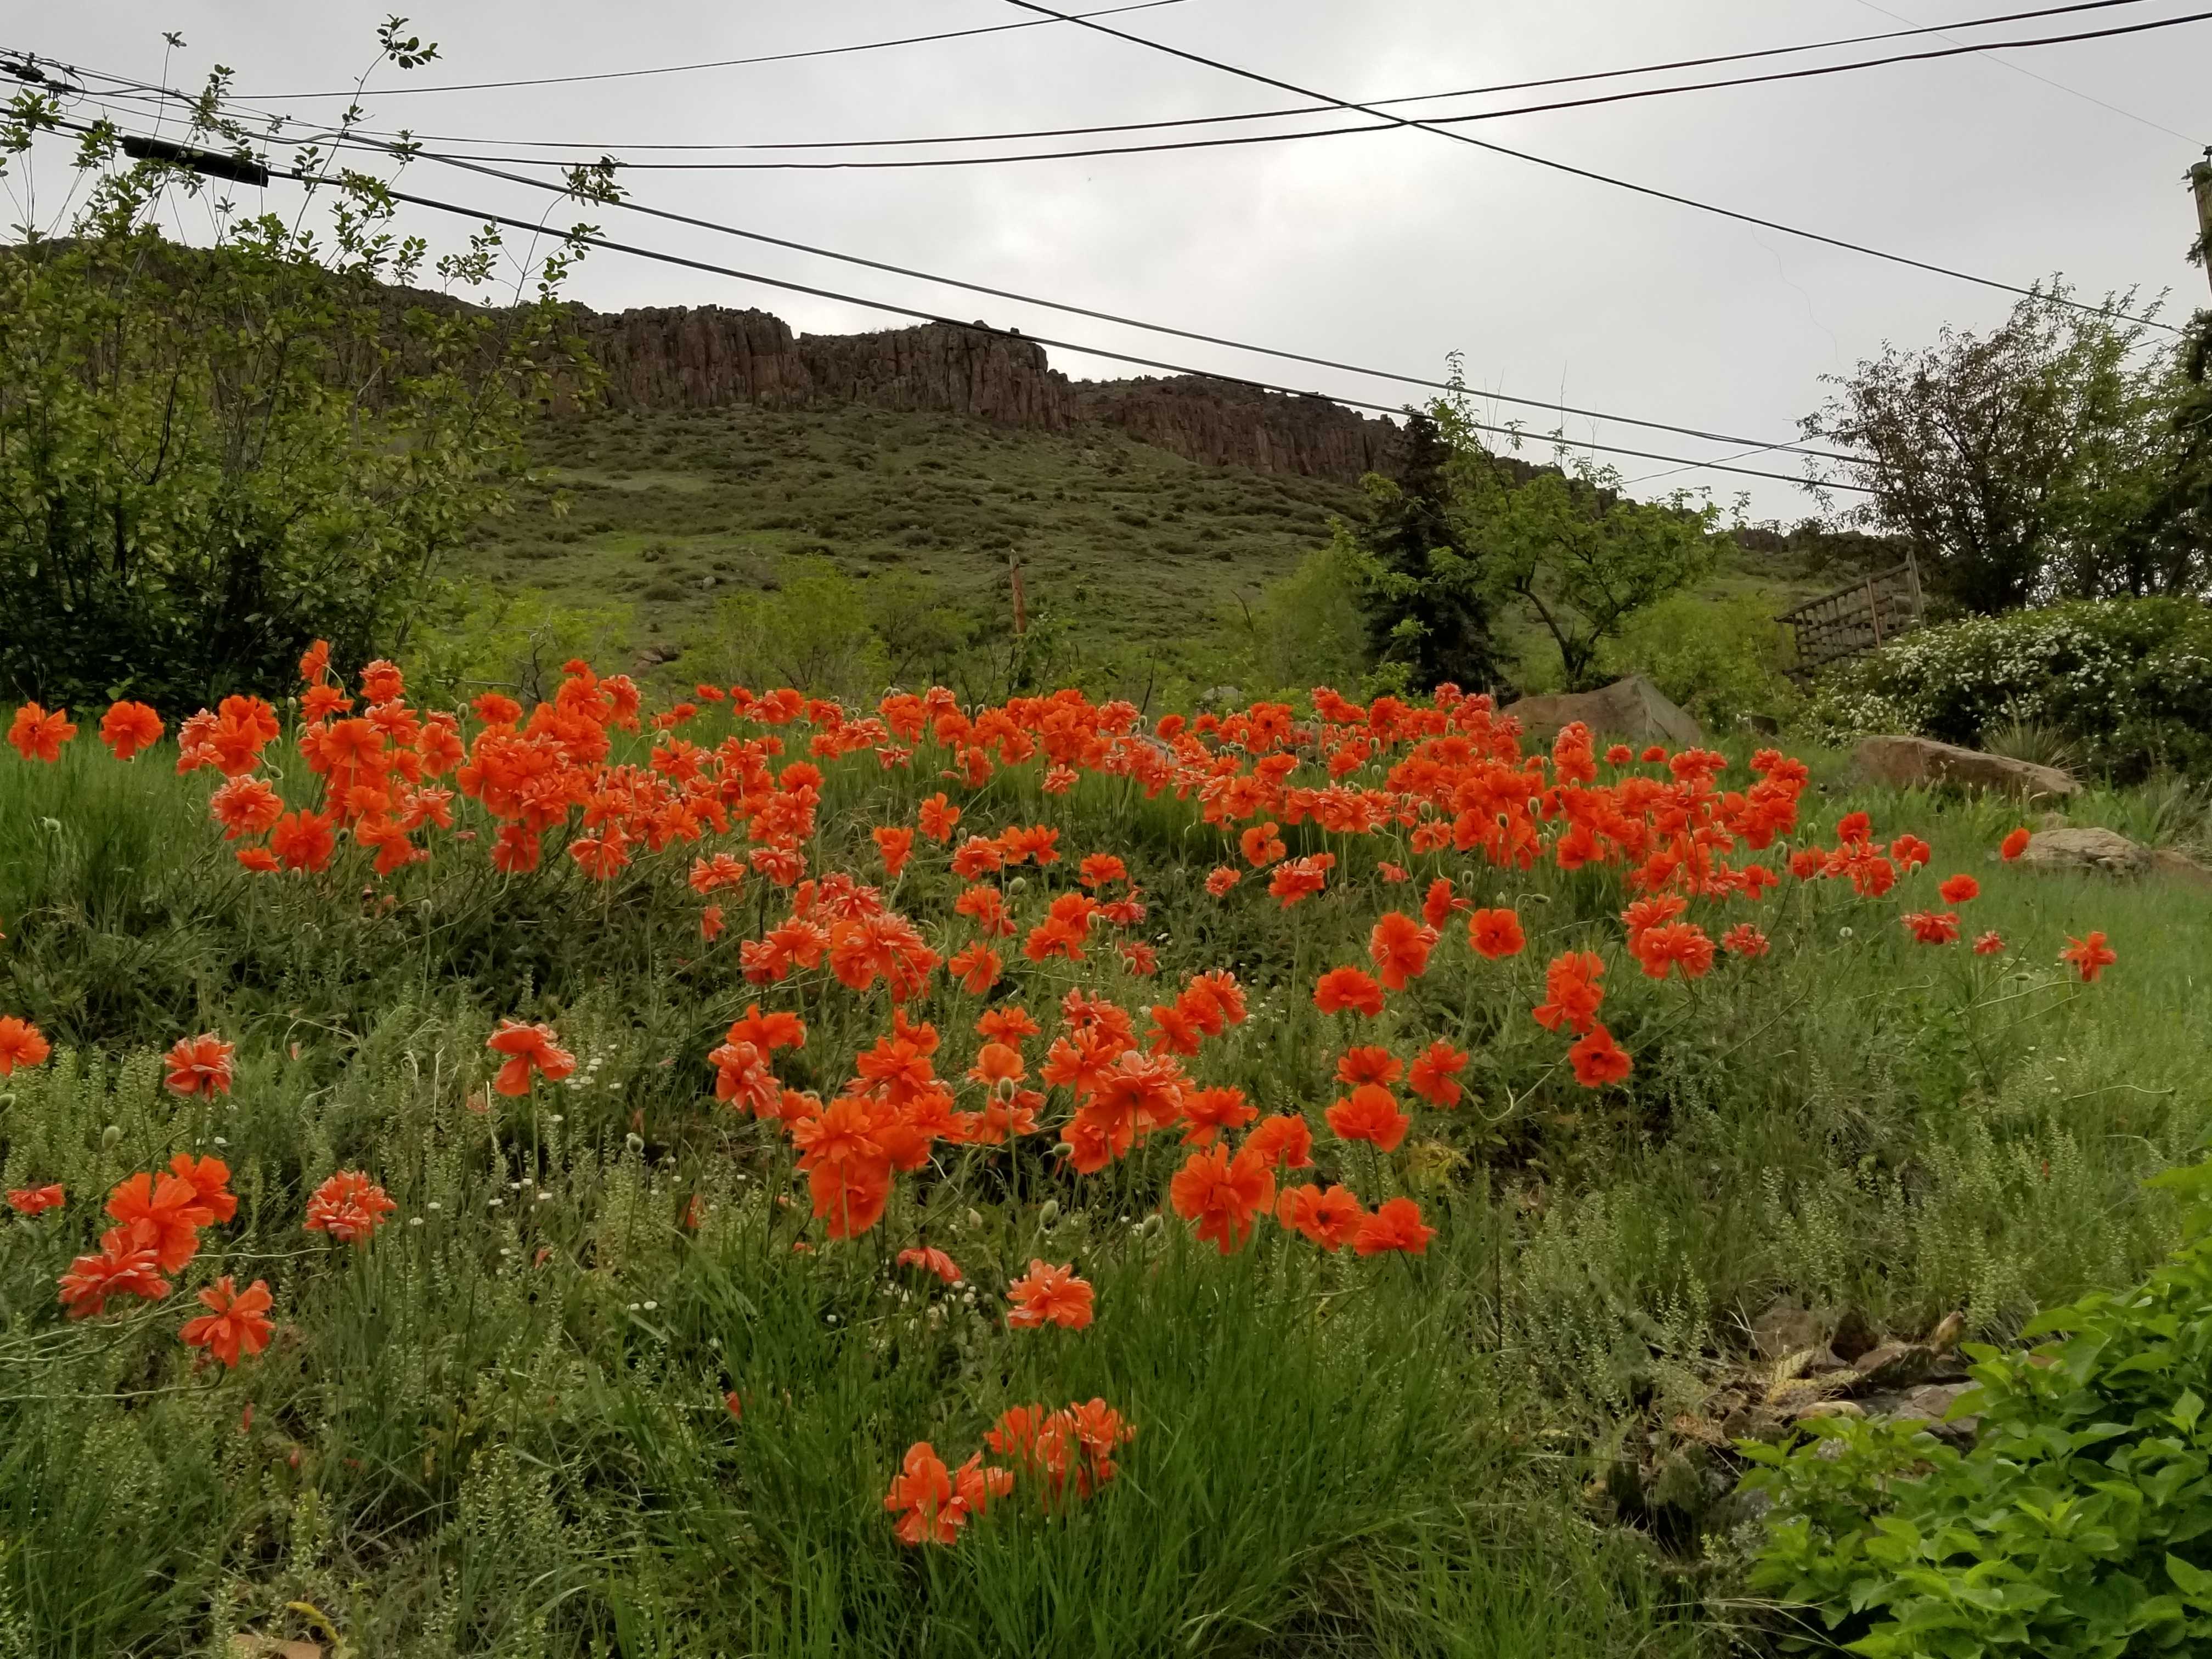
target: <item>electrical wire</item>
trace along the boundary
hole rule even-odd
[[[992,286],[849,253],[618,198],[605,204],[681,224],[904,277],[1157,334],[1433,391],[1450,392],[1458,389],[1453,383],[1249,343]],[[1498,392],[1483,393],[1488,399],[1569,416],[1625,425],[1717,443],[1754,446],[1753,453],[1785,451],[1814,459],[1856,465],[1862,458],[1785,442],[1767,443],[1746,436]],[[569,193],[562,184],[506,173],[471,161],[426,149],[416,150],[361,141],[386,153],[430,161],[560,196]],[[295,147],[307,140],[278,140]]]
[[[988,34],[1038,26],[1049,20],[1036,20],[762,56],[554,76],[525,78],[487,82],[398,86],[377,89],[375,96],[487,90],[622,79],[834,56]],[[258,101],[281,101],[356,96],[356,88],[315,93],[269,93],[242,95]],[[1103,16],[1184,3],[1181,0],[1141,0],[1081,15]]]
[[[1309,104],[1278,109],[1081,126],[869,139],[633,144],[407,132],[410,140],[439,144],[500,145],[522,149],[636,150],[653,153],[863,149],[994,143],[1159,131],[1326,114],[1339,106]],[[1502,109],[1425,117],[1429,125],[1449,126],[1680,94],[1827,76],[1870,69],[2013,49],[2058,46],[2155,30],[2212,19],[2212,12],[2110,28],[1946,47],[1841,64],[1612,93]],[[1520,83],[1367,100],[1368,108],[1474,96],[1556,82]],[[747,163],[623,161],[625,169],[746,170]],[[1394,129],[1395,122],[1382,125],[1265,136],[1270,142]],[[1126,153],[1103,148],[1047,155],[988,157],[988,161],[1012,161]],[[495,154],[472,155],[470,159],[538,165],[549,164],[537,158]],[[1629,69],[1559,79],[1563,82],[1646,73]],[[1817,49],[1808,46],[1742,55],[1758,58]],[[396,131],[356,126],[350,131],[398,137]],[[2093,0],[2093,4],[2137,3],[2139,0]],[[1937,33],[1938,29],[1913,29],[1900,33]]]
[[[587,227],[549,232],[544,223],[380,185],[381,198],[465,218],[474,222],[556,236],[569,245],[599,249],[880,312],[1016,343],[1072,351],[1108,361],[1212,380],[1262,392],[1316,399],[1359,410],[1395,416],[1404,411],[1399,407],[1260,380],[1074,342],[969,322],[917,307],[793,281],[604,237]],[[1814,481],[1787,474],[1692,460],[1676,455],[1597,443],[1560,440],[1561,447],[1668,463],[1809,488]],[[1529,434],[1516,428],[1468,422],[1471,429],[1521,442]],[[271,166],[270,177],[319,185],[330,182],[320,175]],[[1829,483],[1820,487],[1873,494],[1867,487]],[[61,123],[63,130],[83,132],[81,124]]]
[[[1054,11],[1035,0],[1006,0],[1023,9],[1078,23],[1081,27],[1308,99],[1322,99],[1346,111],[1373,116],[1394,125],[1433,133],[1450,140],[1582,179],[1842,250],[2096,315],[2114,316],[2145,326],[2179,334],[2176,326],[2109,307],[2099,307],[1784,223],[1489,141],[1428,121],[1397,116],[1200,54],[1133,34],[1089,19]]]

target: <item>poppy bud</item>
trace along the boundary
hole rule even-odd
[[[1060,1209],[1056,1200],[1048,1200],[1042,1207],[1039,1215],[1040,1225],[1048,1231],[1056,1224]],[[1072,1147],[1067,1150],[1072,1152]]]
[[[100,1139],[100,1146],[103,1151],[112,1151],[123,1138],[120,1127],[111,1123],[103,1129]]]
[[[979,1212],[972,1207],[966,1212],[965,1218],[968,1228],[971,1231],[979,1230],[983,1224],[983,1219]]]
[[[1024,876],[1016,876],[1006,883],[1006,890],[1011,894],[1019,894],[1026,891],[1028,885],[1028,878]]]
[[[1156,1212],[1148,1215],[1137,1225],[1136,1231],[1139,1237],[1148,1239],[1158,1235],[1162,1230],[1164,1224],[1162,1216]]]

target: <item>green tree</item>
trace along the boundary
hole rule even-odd
[[[1804,426],[1809,436],[1864,454],[1866,461],[1838,466],[1828,477],[1865,485],[1874,492],[1854,518],[1908,541],[1936,590],[1963,609],[1984,614],[2058,598],[2137,597],[2203,591],[2208,568],[2202,521],[2191,526],[2177,490],[2187,443],[2175,414],[2189,382],[2180,358],[2144,351],[2145,328],[2120,319],[2124,297],[2097,313],[2075,308],[2063,284],[2019,302],[2005,323],[1986,336],[1945,329],[1934,346],[1913,352],[1890,347],[1849,376],[1832,378],[1838,394]]]
[[[322,234],[307,218],[236,217],[189,161],[126,158],[123,133],[103,121],[84,131],[72,161],[82,210],[58,237],[28,224],[0,257],[0,586],[9,593],[9,627],[0,634],[0,688],[46,702],[89,706],[125,693],[182,712],[234,690],[280,687],[307,641],[328,637],[345,661],[398,652],[447,555],[523,467],[522,432],[559,374],[570,395],[588,389],[563,324],[556,291],[574,254],[567,241],[538,269],[536,296],[491,310],[410,289],[430,264],[425,242],[393,231],[394,199],[382,179],[337,167],[336,149],[307,153],[307,203],[330,208]],[[244,132],[223,113],[228,72],[218,71],[196,106],[181,144],[235,172],[257,161]],[[0,160],[28,167],[33,148],[60,144],[56,101],[26,92],[0,119]],[[450,291],[485,287],[506,255],[489,228],[431,267]],[[156,217],[173,210],[210,227],[200,245],[165,239]],[[384,55],[408,65],[428,54],[386,27]]]
[[[1456,457],[1435,411],[1408,410],[1402,457],[1395,479],[1371,475],[1363,482],[1371,501],[1369,521],[1348,532],[1368,571],[1365,611],[1370,652],[1382,664],[1403,664],[1413,684],[1422,690],[1449,682],[1471,690],[1488,688],[1498,681],[1498,653],[1492,629],[1491,596],[1463,541],[1454,473]]]

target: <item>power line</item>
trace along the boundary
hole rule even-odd
[[[2200,140],[2024,67],[1994,57],[1990,61],[2028,78],[2145,126],[2193,144]],[[1860,0],[1861,5],[1899,22],[1910,23],[1911,20],[1868,0]],[[1930,31],[1948,39],[1955,39],[1945,32],[1949,26],[1934,26]]]
[[[1458,391],[1454,383],[1273,348],[975,283],[618,198],[610,205],[673,222],[939,285],[1177,338],[1438,392]],[[1488,392],[1489,399],[1577,417],[1631,426],[1718,443],[1756,446],[1753,453],[1783,450],[1819,459],[1859,465],[1861,458],[1786,442],[1765,443],[1746,436]],[[409,155],[560,196],[569,193],[561,184],[504,172],[469,160],[428,150],[404,151],[370,140],[366,146],[395,155]],[[295,146],[306,141],[277,140]]]
[[[377,95],[485,90],[630,78],[841,55],[993,33],[1038,26],[1051,20],[1036,20],[763,56],[555,76],[526,78],[488,82],[406,85],[378,89]],[[356,88],[325,92],[256,94],[245,95],[265,102],[356,96]],[[1080,16],[1103,16],[1183,3],[1180,0],[1137,0],[1137,3],[1119,5]]]
[[[1402,414],[1402,408],[1212,371],[1087,344],[975,324],[916,307],[792,281],[604,237],[584,227],[556,234],[573,245],[623,253],[661,263],[1031,345],[1047,346],[1141,368],[1206,379],[1264,392],[1320,399],[1352,408],[1391,415]],[[392,200],[536,234],[549,234],[543,223],[385,186],[380,194]],[[1792,475],[1692,460],[1674,455],[1591,442],[1565,443],[1564,447],[1685,465],[1807,487],[1809,481]],[[1528,435],[1514,428],[1469,422],[1471,429],[1520,441]],[[301,183],[321,185],[327,179],[295,169],[271,167],[270,176]],[[1871,494],[1865,487],[1838,483],[1822,486]],[[66,131],[86,131],[79,124],[64,123]]]
[[[1393,115],[1374,106],[1355,103],[1167,44],[1146,39],[1089,19],[1054,12],[1034,0],[1006,0],[1023,9],[1079,23],[1082,27],[1308,99],[1322,99],[1346,111],[1369,115],[1395,125],[1418,130],[1567,174],[1824,245],[2018,295],[2051,302],[2093,314],[2112,316],[2170,332],[2181,332],[2173,325],[1954,269],[1780,222],[1482,139],[1434,123]]]
[[[887,138],[690,143],[605,143],[577,140],[536,140],[409,132],[411,140],[447,144],[506,145],[512,149],[643,150],[655,153],[860,149],[1003,143],[1127,133],[1295,118],[1331,112],[1336,104],[1310,104],[1270,110],[1069,127]],[[1448,126],[1685,94],[1820,77],[1881,67],[1984,53],[1989,51],[2056,46],[2160,29],[2212,18],[2211,12],[2112,28],[1952,46],[1834,64],[1605,94],[1510,108],[1425,117],[1430,125]],[[1525,88],[1654,72],[1647,70],[1619,70],[1537,82],[1513,83],[1367,100],[1372,107],[1482,95]],[[663,170],[745,170],[746,163],[621,162],[625,168]],[[1377,125],[1266,136],[1278,141],[1394,129],[1389,122]],[[988,157],[990,162],[1054,159],[1063,154],[1088,157],[1121,151],[1090,149],[1046,155]],[[1814,50],[1828,42],[1738,55],[1747,59]],[[470,158],[521,164],[545,164],[530,157],[489,154]],[[2052,9],[2075,11],[2142,0],[2091,0],[2091,3]],[[1873,39],[1937,33],[1948,26],[1902,31]],[[355,132],[395,133],[356,126]],[[1984,26],[2006,20],[1980,20]]]

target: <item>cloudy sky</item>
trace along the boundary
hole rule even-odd
[[[1341,361],[1432,376],[1456,350],[1477,387],[1771,441],[1789,440],[1832,374],[1880,349],[2000,320],[2012,296],[1595,184],[1413,130],[1243,146],[946,168],[630,173],[635,200],[963,279]],[[2183,259],[2194,225],[2183,175],[2212,137],[2212,21],[2111,39],[1482,121],[1462,132],[1783,222],[2019,284],[2058,271],[2085,294],[2172,289],[2176,318],[2207,301],[2206,277]],[[410,73],[379,68],[362,101],[374,128],[407,127],[453,150],[674,160],[641,147],[886,139],[1158,120],[1281,108],[1304,100],[1077,26],[1054,22],[923,45],[568,84],[423,93],[401,88],[565,76],[793,52],[1030,18],[1006,0],[836,0],[817,6],[451,0],[413,9],[410,27],[440,44],[440,61]],[[1439,0],[1176,0],[1101,21],[1334,97],[1359,101],[1559,76],[2002,15],[2037,0],[1500,0],[1480,8]],[[13,13],[0,41],[120,76],[192,85],[217,61],[234,68],[242,101],[311,122],[335,119],[344,97],[276,98],[346,88],[371,60],[384,3],[76,0]],[[1149,335],[599,208],[606,234],[694,258],[1149,356],[1395,405],[1418,393],[1401,386]],[[602,252],[574,279],[574,295],[598,307],[707,303],[772,309],[805,331],[887,326],[880,313]],[[1932,36],[1702,70],[1401,106],[1427,117],[1947,46]],[[2138,1],[1956,34],[1958,43],[2066,33],[2191,15],[2191,0]],[[1792,488],[1619,459],[1642,494],[1692,482],[1752,495],[1754,517],[1802,515],[1807,498]],[[425,161],[408,169],[409,187],[457,203],[538,216],[542,197]],[[1572,437],[1711,459],[1733,447],[1575,418]],[[1352,124],[1342,116],[997,147],[999,153]],[[1054,362],[1079,377],[1133,371],[1059,351]],[[908,157],[994,153],[969,146],[842,153]],[[409,222],[447,246],[457,222],[422,211]],[[1498,406],[1545,429],[1556,417]]]

